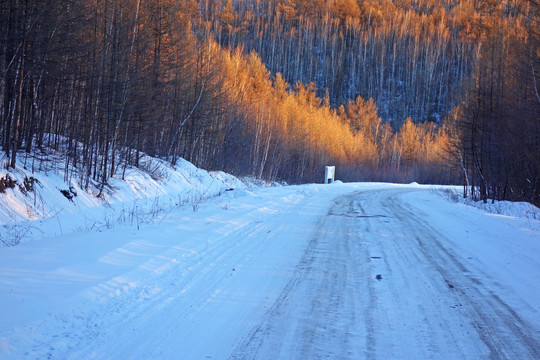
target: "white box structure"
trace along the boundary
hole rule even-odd
[[[335,166],[326,166],[325,169],[325,177],[324,184],[333,183],[335,179]]]

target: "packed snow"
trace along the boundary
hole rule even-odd
[[[256,185],[219,172],[205,172],[182,160],[175,167],[162,163],[158,179],[131,168],[124,180],[112,180],[103,199],[65,181],[62,172],[34,173],[39,183],[34,193],[26,193],[17,186],[0,195],[1,248],[0,253],[0,359],[457,359],[535,359],[540,357],[540,223],[538,209],[528,204],[499,203],[493,212],[458,201],[457,188],[412,184],[346,183],[275,186]],[[9,174],[21,184],[29,175],[20,169]],[[70,187],[76,195],[70,200],[60,193]]]

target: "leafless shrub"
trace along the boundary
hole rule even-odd
[[[77,197],[77,193],[74,188],[70,186],[68,190],[61,189],[60,191],[68,200],[73,201],[73,199],[76,195]]]
[[[167,171],[164,164],[149,157],[145,157],[140,161],[139,168],[149,174],[152,179],[156,181],[163,180],[167,179]]]
[[[35,184],[39,184],[39,181],[35,178],[31,176],[30,177],[26,176],[25,175],[25,179],[24,179],[22,184],[19,184],[19,188],[21,192],[25,195],[26,195],[30,192],[34,192],[35,190]]]
[[[2,246],[9,247],[15,246],[19,244],[27,238],[31,236],[36,228],[27,223],[23,223],[23,224],[3,225],[0,234],[0,243],[4,245]]]
[[[4,177],[0,178],[0,193],[5,193],[6,189],[11,188],[12,190],[15,186],[17,182],[16,180],[11,178],[7,173]]]

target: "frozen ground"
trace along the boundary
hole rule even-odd
[[[210,200],[178,206],[167,193],[160,195],[161,203],[125,201],[105,207],[89,207],[40,221],[31,237],[17,246],[0,248],[0,359],[540,359],[540,222],[533,217],[498,215],[448,200],[430,186],[379,184],[342,184],[247,188],[237,182],[233,191],[221,191],[234,180],[229,178]],[[129,213],[152,214],[152,220],[145,222],[129,219]],[[102,226],[82,227],[92,210],[92,221]]]

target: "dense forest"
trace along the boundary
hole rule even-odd
[[[139,161],[142,153],[176,162],[181,156],[199,166],[267,179],[293,182],[322,181],[322,166],[335,164],[339,179],[464,184],[465,195],[480,199],[524,200],[540,204],[540,96],[538,88],[540,65],[540,5],[536,0],[95,0],[0,0],[0,140],[3,167],[15,167],[18,157],[28,169],[46,166],[53,153],[66,159],[65,180],[103,188],[110,177],[123,177],[127,166],[149,166]]]

